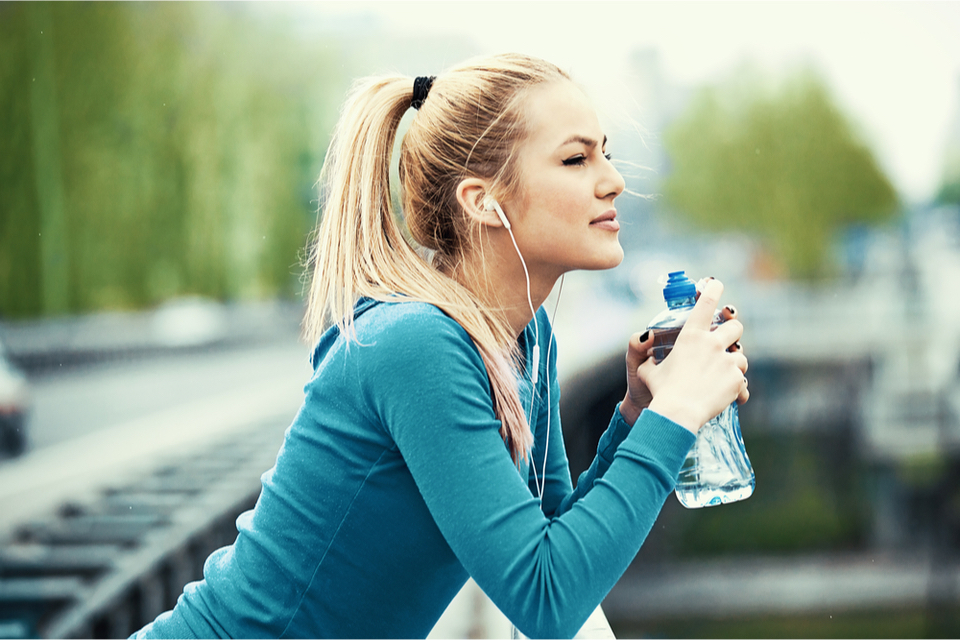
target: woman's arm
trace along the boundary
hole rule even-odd
[[[673,486],[684,457],[693,440],[692,434],[657,414],[647,411],[619,447],[603,477],[559,517],[548,520],[510,459],[491,405],[488,382],[483,363],[471,340],[459,325],[437,312],[415,327],[401,328],[378,335],[376,349],[359,349],[361,368],[382,373],[369,379],[366,391],[383,425],[391,433],[437,525],[465,568],[497,605],[527,635],[562,637],[574,634],[615,583],[635,555]]]

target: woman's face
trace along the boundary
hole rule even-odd
[[[619,225],[613,200],[625,189],[624,180],[605,154],[606,139],[600,127],[596,113],[584,94],[571,81],[559,81],[533,89],[525,102],[528,136],[519,151],[521,193],[517,200],[504,203],[515,237],[529,269],[548,277],[556,277],[572,269],[607,269],[617,266],[624,257],[618,238]]]

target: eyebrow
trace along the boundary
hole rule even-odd
[[[562,143],[560,147],[574,143],[580,143],[590,148],[595,147],[597,143],[596,140],[582,135],[573,135]],[[608,140],[605,134],[601,147],[605,146]]]

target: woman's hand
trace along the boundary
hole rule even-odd
[[[652,397],[648,407],[695,433],[710,419],[717,415],[735,399],[742,403],[749,398],[745,375],[748,365],[738,343],[743,332],[743,326],[735,319],[736,311],[732,308],[724,310],[725,323],[712,327],[713,317],[723,290],[722,284],[715,279],[707,282],[698,300],[669,355],[658,366],[649,353],[635,371],[639,384],[634,386],[636,399],[643,399],[642,388]],[[635,409],[632,398],[628,410]],[[627,399],[632,397],[628,387]]]
[[[652,358],[653,334],[649,330],[642,333],[638,332],[630,337],[626,356],[627,392],[620,406],[621,415],[628,424],[633,425],[644,408],[649,406],[653,398],[652,394],[644,382],[639,377],[638,370],[642,363]]]

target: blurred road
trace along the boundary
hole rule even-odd
[[[31,375],[32,409],[27,421],[28,451],[17,459],[0,460],[0,536],[11,533],[19,523],[50,514],[66,502],[80,500],[132,476],[142,476],[173,458],[183,458],[217,438],[240,432],[257,422],[287,426],[299,408],[304,383],[309,379],[308,348],[299,343],[295,333],[280,332],[272,339],[157,352],[62,368],[48,368]]]
[[[288,383],[294,397],[309,377],[308,348],[294,339],[272,344],[160,355],[141,359],[102,363],[73,368],[65,372],[32,378],[32,408],[28,425],[28,452],[34,451],[161,412],[165,412],[214,397],[228,403],[230,396],[242,396],[252,389],[273,387]],[[292,404],[291,419],[297,406]]]

